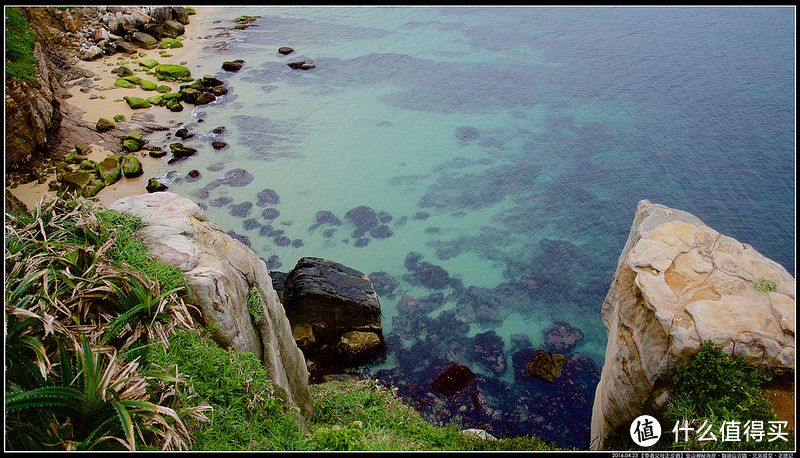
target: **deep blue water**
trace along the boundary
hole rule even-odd
[[[201,170],[201,180],[174,182],[171,189],[204,204],[210,217],[225,229],[248,237],[252,248],[276,270],[288,271],[302,255],[328,258],[370,274],[383,271],[398,282],[395,289],[381,296],[385,335],[395,334],[387,361],[366,370],[411,374],[409,365],[422,367],[439,357],[465,365],[500,384],[487,401],[504,414],[522,399],[556,405],[558,394],[519,394],[511,356],[524,345],[512,343],[511,335],[528,337],[531,348],[545,348],[542,331],[555,322],[565,322],[583,331],[584,341],[571,350],[601,365],[606,336],[599,312],[640,198],[691,212],[721,233],[748,244],[794,273],[795,245],[795,29],[794,8],[365,8],[257,8],[209,8],[199,21],[208,34],[207,44],[225,42],[224,49],[209,48],[190,64],[194,75],[217,74],[231,91],[217,103],[194,109],[188,126],[200,134],[184,143],[201,151],[197,156],[168,168],[183,177],[191,169]],[[464,340],[491,330],[502,338],[509,369],[499,376],[476,364],[468,351],[429,345],[434,326],[457,327],[465,322]],[[544,433],[564,411],[533,420],[534,408],[482,419],[501,433],[520,434],[520,430],[502,429],[500,417],[567,444],[581,444],[589,430]],[[355,235],[344,213],[362,204],[389,214],[390,238]],[[404,263],[409,252],[421,253],[424,261],[444,267],[455,283],[440,290],[424,287]],[[192,194],[234,167],[248,170],[256,179],[244,187],[218,186],[205,199]],[[419,317],[397,312],[402,295],[426,299],[430,309]],[[213,37],[243,14],[260,17],[251,28]],[[281,246],[259,229],[267,223],[297,243]],[[314,227],[318,210],[332,211],[344,224]],[[209,130],[225,125],[225,150],[211,149]],[[223,60],[245,59],[240,73],[219,72]],[[307,71],[288,69],[287,62],[312,58],[317,68]],[[254,203],[247,216],[234,216],[224,196],[233,204]],[[258,191],[274,190],[280,201],[258,206]],[[532,292],[519,287],[523,278],[535,278],[547,285]],[[590,402],[575,402],[580,419],[590,415]],[[482,303],[495,312],[493,321],[477,311]],[[275,220],[261,216],[266,207],[279,211]],[[289,57],[276,53],[282,45],[296,49]],[[590,376],[581,397],[594,395]],[[261,225],[251,230],[242,228],[249,217]],[[406,361],[410,348],[417,359]]]

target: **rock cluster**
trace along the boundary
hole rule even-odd
[[[632,227],[602,308],[602,315],[608,334],[605,364],[596,392],[591,425],[592,448],[603,449],[604,439],[648,409],[664,408],[664,391],[677,365],[688,362],[698,351],[702,342],[711,340],[729,354],[740,356],[749,364],[777,374],[795,371],[795,279],[780,265],[765,257],[749,246],[717,232],[689,213],[642,200],[638,204]],[[776,286],[773,290],[758,291],[755,286],[760,279],[773,280]]]
[[[81,60],[92,60],[118,52],[129,53],[135,53],[137,48],[152,49],[158,47],[159,41],[165,38],[175,39],[185,33],[185,24],[189,23],[189,17],[190,10],[184,7],[154,6],[145,6],[141,7],[108,7],[99,9],[96,24],[85,28],[81,31],[83,35],[79,53]],[[65,12],[64,16],[69,16],[69,12]]]
[[[160,261],[176,267],[183,272],[190,289],[190,301],[201,309],[205,323],[215,323],[210,334],[220,345],[238,352],[251,352],[267,367],[277,389],[284,392],[278,395],[299,409],[307,419],[313,412],[313,405],[308,386],[308,373],[302,352],[295,343],[290,325],[270,280],[265,263],[251,250],[225,233],[205,216],[198,205],[185,198],[169,192],[124,197],[110,205],[110,209],[140,216],[145,224],[138,232],[148,244],[150,253]],[[248,300],[254,296],[258,298],[256,310],[252,312],[248,309]]]

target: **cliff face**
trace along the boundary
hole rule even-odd
[[[37,80],[39,84],[31,84],[8,76],[6,82],[6,163],[11,167],[31,159],[37,154],[47,151],[60,127],[62,117],[60,110],[61,105],[59,98],[65,97],[66,91],[57,73],[58,69],[47,56],[46,43],[38,38],[34,44],[33,54],[36,59],[38,68]]]
[[[669,394],[667,388],[676,365],[688,362],[705,340],[712,340],[729,354],[742,356],[748,364],[767,368],[777,374],[795,370],[795,279],[780,265],[760,254],[751,247],[715,231],[691,214],[643,200],[639,202],[633,224],[602,309],[602,317],[608,332],[608,342],[604,367],[596,392],[591,427],[592,449],[603,449],[603,437],[622,427],[627,428],[632,420],[649,409],[657,410],[664,407]],[[777,289],[767,293],[756,291],[753,283],[763,278],[777,281]]]
[[[282,397],[298,408],[307,419],[313,414],[313,405],[308,385],[308,373],[305,360],[293,337],[289,322],[272,284],[265,264],[252,250],[228,235],[206,217],[198,205],[176,194],[167,191],[121,198],[111,205],[109,209],[140,216],[145,224],[138,232],[148,244],[150,253],[162,262],[176,267],[183,272],[192,294],[191,301],[200,308],[207,324],[213,324],[212,337],[225,348],[230,348],[238,352],[252,352],[269,369],[271,377],[279,389],[285,390]],[[247,307],[252,291],[259,292],[256,317]]]

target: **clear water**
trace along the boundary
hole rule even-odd
[[[198,182],[175,181],[169,189],[206,205],[208,215],[224,229],[248,236],[253,250],[266,260],[276,255],[282,272],[290,270],[301,256],[317,256],[337,261],[368,274],[383,270],[400,281],[393,297],[381,297],[385,336],[393,331],[397,300],[404,293],[418,298],[435,292],[404,280],[406,254],[416,250],[428,262],[442,266],[464,285],[491,289],[526,275],[548,278],[559,290],[522,304],[500,304],[501,323],[481,322],[462,310],[448,287],[442,309],[453,309],[469,323],[469,336],[492,329],[502,337],[509,352],[511,334],[527,334],[535,348],[543,348],[542,329],[559,320],[583,330],[584,342],[574,350],[602,364],[606,335],[599,312],[640,198],[689,211],[720,232],[748,244],[794,273],[795,192],[794,11],[790,8],[491,8],[243,7],[209,9],[200,22],[211,43],[227,42],[224,51],[210,46],[189,63],[193,75],[214,74],[225,81],[229,94],[184,116],[194,137],[183,142],[201,151],[194,157],[166,168],[180,178],[194,168],[203,174]],[[357,247],[344,213],[360,204],[391,214],[392,236]],[[242,225],[247,217],[266,225],[256,194],[267,187],[281,196],[273,226],[303,245],[282,247]],[[203,200],[191,194],[235,167],[247,170],[256,178],[244,187],[218,186]],[[246,218],[232,216],[229,206],[216,207],[210,203],[220,197],[255,204]],[[213,38],[240,15],[261,16],[252,27]],[[310,229],[319,210],[332,211],[344,224]],[[230,145],[219,151],[210,146],[212,128],[225,125],[227,131],[217,137]],[[234,74],[219,70],[223,60],[245,59],[244,69]],[[310,58],[317,67],[309,71],[291,70],[285,63]],[[282,45],[296,49],[289,57],[276,53]],[[391,356],[374,370],[397,364]],[[222,162],[224,169],[210,172],[208,166]],[[413,218],[420,210],[429,213],[428,219]],[[548,241],[568,242],[547,250]],[[337,230],[330,238],[322,235],[325,228]],[[513,384],[510,370],[500,379]]]

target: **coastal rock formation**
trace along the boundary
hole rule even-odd
[[[711,340],[729,354],[742,357],[747,363],[778,375],[795,370],[795,279],[780,265],[765,257],[749,246],[717,232],[689,213],[642,200],[638,204],[632,227],[602,308],[602,318],[608,331],[608,342],[601,380],[596,389],[591,426],[592,449],[603,449],[605,437],[620,429],[627,429],[634,418],[650,409],[661,409],[664,403],[653,399],[666,389],[677,365],[688,362],[698,351],[703,341]],[[761,278],[775,281],[774,291],[759,292],[754,286]]]
[[[212,337],[223,346],[238,352],[252,352],[267,368],[276,386],[285,392],[278,396],[300,408],[301,413],[307,418],[314,412],[308,385],[308,374],[303,356],[292,336],[291,328],[270,280],[265,263],[251,250],[228,235],[206,217],[198,205],[185,198],[170,192],[122,197],[111,205],[110,209],[140,216],[145,224],[138,232],[150,247],[150,253],[161,261],[178,268],[183,272],[191,292],[191,300],[201,309],[205,322],[215,324],[211,333]],[[260,317],[253,316],[248,310],[248,299],[253,291],[258,291]]]
[[[309,370],[312,383],[321,380],[324,375],[340,372],[339,366],[355,365],[368,361],[385,352],[385,346],[382,332],[381,311],[378,297],[369,278],[363,273],[335,262],[319,258],[305,257],[299,260],[294,269],[287,274],[283,282],[281,298],[288,318],[296,334],[298,327],[310,327],[311,337],[305,340],[313,341],[315,345],[306,345],[303,349],[309,364]]]

